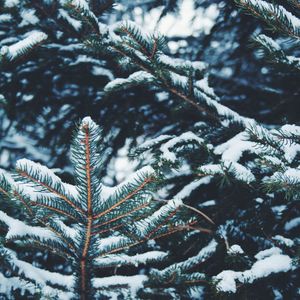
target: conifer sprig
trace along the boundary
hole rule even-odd
[[[0,194],[24,205],[30,218],[25,222],[15,219],[0,211],[0,221],[5,227],[7,243],[21,243],[26,247],[35,247],[48,250],[64,258],[73,268],[73,276],[60,275],[61,279],[60,286],[66,293],[72,292],[74,298],[87,299],[94,298],[96,293],[114,289],[117,277],[106,278],[96,278],[95,269],[113,268],[117,265],[122,265],[148,263],[162,260],[167,258],[167,253],[160,251],[153,251],[148,247],[144,253],[137,252],[150,240],[156,240],[174,233],[186,230],[197,231],[197,218],[191,214],[184,215],[180,200],[171,200],[162,204],[152,200],[152,190],[156,175],[152,167],[145,167],[133,174],[128,180],[113,188],[104,186],[99,177],[99,171],[104,167],[101,161],[101,155],[104,150],[102,143],[102,130],[88,116],[82,120],[74,137],[71,152],[71,156],[74,169],[76,186],[65,183],[49,169],[39,164],[23,159],[17,162],[16,173],[12,176],[2,171],[0,175]],[[21,288],[24,280],[31,282],[43,290],[47,287],[47,291],[54,299],[60,293],[54,273],[34,267],[26,267],[32,269],[32,274],[14,266],[26,264],[15,256],[11,256],[8,248],[1,247],[1,253],[9,266],[14,270],[16,284],[15,289]],[[149,275],[143,277],[142,283],[146,282],[155,282]],[[183,269],[181,283],[185,282],[190,275],[185,274]],[[39,280],[34,275],[39,273],[48,275]],[[132,289],[128,288],[126,293],[132,297]],[[126,281],[125,286],[130,286],[130,282]],[[176,214],[180,210],[182,214]],[[32,222],[32,226],[26,224]]]

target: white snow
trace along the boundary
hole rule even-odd
[[[74,277],[70,275],[63,275],[59,273],[49,271],[35,267],[31,264],[27,262],[19,260],[14,252],[9,249],[5,248],[6,252],[10,255],[10,263],[19,269],[18,271],[19,275],[23,275],[27,278],[43,286],[49,283],[67,288],[67,289],[72,290],[74,282]]]
[[[51,240],[56,242],[60,241],[56,235],[51,231],[45,228],[37,226],[30,226],[21,221],[18,220],[8,216],[7,214],[1,211],[0,212],[0,221],[5,223],[8,227],[8,231],[6,235],[6,239],[10,239],[16,237],[25,237],[27,236],[33,238],[37,238],[43,240],[47,240],[47,241]]]
[[[174,196],[174,199],[177,199],[182,200],[189,197],[192,192],[200,186],[203,185],[209,184],[212,178],[212,176],[206,176],[198,180],[196,180],[192,182],[187,185],[179,192]]]
[[[91,73],[96,76],[106,76],[110,81],[114,80],[114,76],[112,72],[108,69],[103,67],[97,66],[93,66]]]
[[[261,251],[256,254],[255,257],[257,260],[261,260],[272,255],[281,254],[282,252],[283,251],[279,248],[277,247],[274,247],[264,250]]]
[[[230,254],[243,254],[244,252],[242,248],[240,248],[242,247],[236,244],[233,245],[229,248],[227,252]]]
[[[150,251],[148,252],[131,256],[123,254],[119,255],[109,255],[105,257],[100,257],[95,260],[96,264],[100,266],[122,265],[131,264],[135,266],[137,266],[140,264],[145,264],[151,261],[160,261],[164,259],[165,259],[168,254],[166,252],[158,251]]]
[[[224,292],[235,293],[237,289],[237,285],[236,281],[243,283],[251,283],[260,278],[266,277],[273,273],[287,272],[292,269],[292,260],[289,256],[280,254],[274,254],[254,263],[250,270],[248,270],[241,272],[236,271],[228,270],[223,271],[213,278],[217,281],[217,289]]]
[[[79,196],[79,193],[75,186],[62,182],[60,178],[52,171],[46,167],[38,163],[36,163],[27,159],[21,159],[16,162],[16,169],[19,171],[24,172],[30,176],[34,178],[39,182],[48,182],[50,187],[64,195],[73,199],[77,200]],[[17,188],[30,196],[31,200],[35,201],[40,195],[46,195],[50,197],[55,197],[55,194],[50,191],[46,193],[44,190],[40,191],[40,189],[35,186],[30,185],[16,182],[15,184]]]
[[[226,160],[233,162],[238,162],[239,160],[242,156],[244,152],[256,153],[257,154],[261,153],[261,151],[256,145],[254,142],[248,141],[249,136],[248,135],[245,131],[239,133],[235,136],[224,143],[217,146],[215,148],[214,152],[218,155],[222,155],[222,159],[225,161]]]
[[[280,244],[284,245],[288,247],[292,247],[294,245],[294,241],[288,238],[286,238],[280,235],[276,235],[271,238],[276,241]]]
[[[208,81],[208,77],[205,77],[201,80],[197,80],[199,81],[195,82],[195,86],[199,88],[205,92],[207,94],[212,97],[216,99],[217,97],[214,92],[213,88],[210,87]]]
[[[30,34],[24,39],[10,46],[3,46],[1,49],[1,54],[5,54],[10,60],[12,60],[16,58],[26,52],[26,49],[31,48],[32,48],[47,39],[48,36],[44,33],[35,31]]]
[[[218,243],[217,244],[216,240],[212,239],[207,246],[203,247],[199,252],[198,254],[183,261],[178,263],[176,263],[162,270],[156,271],[162,276],[171,272],[179,269],[183,271],[188,270],[202,262],[203,262],[209,258],[213,253],[215,253]]]
[[[88,3],[84,0],[60,0],[60,3],[63,5],[70,3],[71,3],[71,5],[84,10],[89,10],[89,8]]]
[[[271,38],[263,34],[260,34],[258,37],[259,40],[265,44],[263,45],[266,45],[271,46],[270,50],[272,51],[276,50],[274,51],[280,51],[281,49],[280,45],[275,41]]]
[[[154,77],[150,73],[143,71],[138,71],[134,73],[133,73],[127,78],[117,78],[111,81],[104,87],[104,91],[109,92],[114,90],[122,86],[126,86],[132,84],[145,84],[146,81],[148,83],[153,81]]]
[[[0,17],[0,23],[7,22],[11,20],[12,20],[12,15],[10,14],[1,14]]]
[[[189,132],[182,133],[180,136],[173,138],[167,142],[162,145],[161,144],[160,150],[162,153],[162,158],[169,161],[174,162],[176,161],[176,154],[170,150],[179,143],[184,143],[192,141],[194,141],[198,143],[200,145],[204,143],[204,139],[200,138],[192,132],[189,131]]]
[[[82,27],[82,22],[71,17],[66,10],[62,9],[57,10],[59,11],[59,15],[63,18],[77,31],[79,31]]]
[[[199,171],[202,172],[207,175],[214,175],[219,174],[223,175],[225,173],[224,172],[223,168],[228,168],[230,172],[231,171],[233,176],[237,179],[245,182],[248,183],[255,181],[255,178],[251,171],[239,163],[227,161],[223,161],[223,166],[222,165],[212,164],[208,165],[204,165],[199,168]]]
[[[190,61],[178,58],[174,58],[166,55],[162,53],[160,53],[158,57],[159,61],[167,66],[175,68],[175,69],[185,67],[192,67],[194,70],[203,71],[205,70],[207,66],[205,62],[197,61]]]
[[[104,253],[111,249],[112,248],[118,248],[120,244],[121,245],[125,244],[129,244],[131,240],[128,237],[120,235],[118,236],[111,236],[106,238],[100,239],[97,242],[98,247],[97,248],[99,252],[99,254]]]
[[[300,226],[300,217],[297,217],[285,223],[284,228],[287,231],[289,231],[299,226]]]
[[[40,21],[38,17],[34,14],[37,12],[33,9],[25,9],[21,11],[22,22],[18,25],[21,27],[29,25],[34,25],[38,23]]]
[[[4,5],[5,7],[10,8],[14,7],[15,6],[19,5],[20,0],[5,0]]]
[[[65,292],[61,290],[52,288],[52,287],[45,285],[41,286],[37,286],[32,283],[20,278],[16,277],[5,277],[0,272],[0,283],[1,281],[0,289],[0,293],[5,295],[9,298],[6,299],[11,299],[12,291],[17,290],[19,291],[22,297],[25,295],[25,291],[32,295],[36,295],[37,291],[40,290],[42,294],[45,299],[51,298],[51,299],[59,297],[60,300],[70,300],[74,298],[74,294],[71,292]]]
[[[170,135],[161,135],[157,137],[146,141],[142,143],[142,144],[138,146],[139,149],[148,148],[150,148],[168,139],[175,137],[176,136]]]
[[[250,2],[254,5],[266,9],[264,10],[269,10],[271,13],[275,13],[277,15],[275,16],[280,16],[281,18],[285,18],[289,20],[289,21],[292,25],[294,29],[294,30],[298,30],[300,26],[300,19],[295,16],[285,9],[283,6],[279,5],[275,5],[262,0],[250,0]]]
[[[294,135],[299,136],[300,134],[300,126],[298,126],[290,124],[286,124],[281,127],[281,131],[286,135],[290,135],[290,136]]]
[[[135,223],[135,229],[139,231],[139,235],[142,236],[147,236],[147,238],[149,238],[148,234],[150,233],[152,229],[155,229],[155,223],[156,225],[158,220],[163,220],[168,216],[174,212],[176,211],[176,209],[182,205],[182,201],[179,199],[172,199],[174,200],[170,200],[164,205],[157,210],[151,215],[142,220]]]
[[[126,286],[130,289],[131,295],[130,295],[132,299],[134,299],[138,290],[144,287],[144,282],[148,280],[148,277],[145,275],[123,276],[119,275],[115,275],[115,276],[100,278],[94,278],[93,280],[93,284],[94,288],[103,289],[110,287],[117,286],[121,286],[125,285]]]

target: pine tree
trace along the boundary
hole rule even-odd
[[[49,169],[41,165],[25,159],[19,160],[16,167],[16,173],[11,176],[7,173],[1,173],[1,194],[23,207],[28,217],[25,222],[18,220],[1,211],[1,222],[6,228],[5,243],[14,247],[35,247],[48,250],[67,259],[72,268],[72,275],[64,275],[47,271],[19,259],[16,253],[4,244],[1,248],[1,259],[13,276],[6,277],[2,272],[1,292],[9,296],[12,290],[19,290],[23,293],[35,294],[39,290],[42,296],[47,297],[90,299],[105,296],[109,298],[114,295],[123,294],[132,299],[135,298],[135,293],[142,287],[181,285],[187,282],[191,285],[204,280],[204,274],[196,272],[186,273],[190,268],[212,255],[218,243],[214,240],[196,256],[161,270],[153,270],[147,275],[122,276],[118,275],[98,278],[97,272],[127,265],[149,264],[151,262],[166,260],[167,253],[162,251],[151,251],[151,245],[146,246],[144,253],[140,245],[156,239],[188,229],[195,231],[198,217],[186,213],[180,200],[176,199],[163,203],[152,200],[151,189],[156,177],[154,170],[150,167],[143,167],[127,180],[116,187],[107,187],[102,184],[98,176],[105,150],[102,144],[101,129],[87,116],[82,121],[75,135],[71,150],[71,155],[76,183],[75,186],[63,182]],[[120,291],[113,290],[116,287],[123,287]]]

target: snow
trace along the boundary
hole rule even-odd
[[[140,149],[146,148],[148,149],[168,139],[176,137],[173,135],[161,135],[157,137],[146,141],[142,143],[142,144],[137,147]]]
[[[121,286],[125,285],[126,287],[127,285],[130,290],[131,294],[131,299],[135,299],[136,294],[138,290],[144,287],[144,281],[145,283],[148,279],[149,278],[145,275],[141,275],[127,276],[115,275],[115,276],[100,278],[94,278],[93,281],[93,287],[99,289],[103,289],[108,288],[114,286]]]
[[[83,118],[81,122],[82,127],[83,126],[87,126],[86,125],[89,127],[93,127],[97,126],[95,122],[94,122],[90,116],[87,116]]]
[[[145,84],[145,82],[152,82],[154,78],[150,73],[143,71],[138,71],[134,73],[133,73],[127,78],[126,79],[122,78],[117,78],[111,81],[104,87],[104,91],[108,92],[112,91],[121,86],[125,85],[125,88],[127,85],[140,83]]]
[[[21,295],[24,296],[25,292],[29,292],[33,296],[36,292],[36,286],[33,284],[17,277],[10,277],[8,278],[4,277],[0,272],[0,283],[1,281],[0,288],[0,294],[3,294],[9,297],[11,295],[11,291],[18,290],[16,289],[20,290]]]
[[[195,70],[199,71],[203,71],[205,70],[207,66],[205,62],[197,61],[190,61],[178,58],[174,58],[166,55],[162,53],[160,53],[158,57],[158,60],[162,63],[168,66],[176,69],[190,67],[188,68],[192,67]]]
[[[170,272],[174,272],[174,269],[179,271],[179,269],[183,272],[190,269],[194,266],[198,265],[206,260],[214,253],[215,253],[218,243],[217,244],[216,240],[212,239],[207,246],[203,247],[198,253],[198,254],[183,261],[178,263],[176,263],[170,266],[165,269],[158,271],[158,274],[160,274],[163,276],[168,273]]]
[[[76,242],[77,241],[79,237],[79,233],[78,230],[75,229],[69,226],[68,226],[59,219],[57,218],[54,220],[53,220],[56,224],[61,230],[63,233],[74,241]]]
[[[93,66],[91,73],[96,76],[106,76],[110,81],[114,80],[114,76],[112,72],[109,70],[105,68],[98,66]]]
[[[261,35],[257,35],[259,36],[255,38],[258,38],[264,45],[271,46],[270,51],[280,51],[281,49],[280,45],[275,41],[271,38],[263,34],[259,34]]]
[[[79,31],[82,27],[82,22],[71,17],[66,10],[62,9],[57,10],[59,11],[59,15],[63,18],[77,31]]]
[[[28,236],[30,238],[37,238],[43,240],[47,240],[47,241],[51,240],[56,242],[60,241],[56,235],[51,231],[45,228],[37,226],[31,226],[27,225],[23,222],[8,216],[7,214],[1,211],[0,212],[0,221],[5,223],[8,227],[8,231],[6,235],[6,239],[11,239],[17,236],[18,237],[24,237]]]
[[[235,244],[233,245],[228,249],[228,253],[231,254],[243,254],[244,252],[243,250],[239,245]]]
[[[201,207],[205,207],[212,206],[216,205],[216,200],[209,200],[204,202],[198,205]]]
[[[223,175],[225,173],[224,172],[223,168],[228,168],[231,172],[234,177],[238,180],[245,181],[243,182],[249,183],[255,181],[255,178],[251,171],[239,163],[227,161],[223,161],[223,166],[222,165],[212,164],[208,165],[204,165],[199,168],[199,171],[202,172],[207,175],[215,175],[219,174]]]
[[[110,255],[106,257],[101,257],[96,259],[95,262],[100,266],[104,266],[123,265],[128,265],[133,264],[131,265],[137,266],[140,264],[145,264],[151,261],[160,261],[166,258],[168,254],[166,252],[158,251],[149,251],[149,252],[133,255],[135,256],[124,255]]]
[[[289,231],[299,226],[300,226],[300,217],[297,217],[285,223],[284,228],[287,231]]]
[[[12,15],[10,14],[1,14],[0,17],[0,23],[7,22],[11,20],[12,20]]]
[[[72,290],[74,282],[74,277],[70,275],[63,275],[59,273],[53,272],[38,268],[27,262],[19,260],[14,252],[9,249],[5,248],[5,250],[8,254],[10,258],[10,263],[18,269],[19,275],[23,275],[27,278],[43,286],[49,283],[63,287],[68,288],[66,289]]]
[[[242,283],[251,283],[260,278],[266,277],[274,273],[287,272],[292,269],[292,260],[289,256],[280,254],[274,254],[254,263],[250,270],[248,270],[241,272],[236,271],[228,270],[223,271],[213,278],[217,281],[216,286],[218,290],[225,292],[231,293],[235,293],[237,289],[237,285],[236,280]]]
[[[261,260],[272,255],[281,254],[282,252],[282,250],[280,248],[276,247],[272,247],[272,248],[261,251],[256,254],[255,257],[257,260]]]
[[[77,200],[79,196],[79,193],[75,186],[62,182],[60,178],[52,171],[46,167],[38,163],[36,163],[27,159],[21,159],[16,162],[16,169],[19,171],[24,172],[35,179],[39,182],[48,182],[51,187],[56,190],[62,194],[75,200]],[[21,183],[15,182],[16,186],[22,191],[29,195],[32,201],[36,200],[39,195],[45,195],[46,193],[43,189],[41,192],[39,187],[39,189],[28,184]],[[49,191],[46,196],[54,197],[55,195]],[[36,185],[39,186],[38,182]]]
[[[71,5],[84,10],[89,10],[89,8],[88,3],[84,0],[60,0],[60,3],[63,5],[69,4],[70,3]]]
[[[26,49],[31,48],[32,48],[47,39],[48,36],[45,33],[41,32],[35,31],[31,33],[26,37],[26,38],[10,46],[3,46],[1,49],[1,54],[5,53],[6,56],[11,60],[12,60],[25,53]]]
[[[217,97],[214,92],[213,88],[209,87],[208,78],[209,77],[205,77],[201,80],[199,80],[195,82],[195,86],[200,89],[204,91],[207,94],[212,97],[216,99]]]
[[[274,5],[261,0],[250,0],[251,3],[256,6],[261,7],[272,12],[275,12],[277,16],[281,16],[281,18],[284,18],[288,19],[291,23],[295,31],[296,30],[297,30],[300,25],[300,19],[299,19],[295,16],[286,10],[283,6],[279,5]]]
[[[130,239],[128,237],[120,235],[121,236],[112,236],[98,240],[97,243],[97,249],[99,253],[99,254],[104,253],[108,251],[112,248],[117,248],[120,246],[118,245],[128,244],[130,243]]]
[[[214,153],[218,155],[222,155],[222,159],[225,161],[236,162],[238,162],[241,157],[245,151],[258,154],[262,151],[256,147],[255,143],[247,140],[249,137],[245,130],[244,131],[239,133],[235,136],[224,143],[219,145],[215,147]]]
[[[192,192],[200,186],[203,185],[209,184],[212,178],[212,176],[207,176],[197,180],[196,180],[192,182],[187,185],[179,192],[174,196],[174,199],[177,199],[182,200],[189,197]]]
[[[284,245],[288,247],[292,247],[294,245],[294,241],[288,238],[286,238],[280,235],[277,235],[271,238],[279,243],[279,244]]]
[[[271,177],[268,178],[267,176],[264,180],[267,182],[274,182],[272,181],[278,182],[282,182],[283,184],[286,182],[288,182],[292,184],[296,184],[300,183],[300,170],[298,169],[289,168],[283,172],[277,171],[279,172],[275,172]]]
[[[284,133],[286,135],[294,136],[293,135],[299,136],[300,134],[300,126],[298,126],[290,124],[287,124],[282,126],[280,131]]]
[[[14,7],[15,6],[19,5],[20,1],[21,0],[5,0],[4,5],[5,7],[10,8]]]
[[[145,166],[131,174],[126,177],[126,180],[122,181],[121,183],[114,187],[110,187],[102,185],[101,194],[101,201],[104,202],[110,197],[122,190],[124,187],[130,183],[137,182],[141,182],[141,179],[155,177],[155,170],[150,166]]]
[[[146,218],[142,220],[135,223],[135,229],[139,231],[139,235],[142,236],[147,236],[148,239],[150,237],[147,235],[153,231],[151,230],[156,228],[155,225],[159,220],[163,220],[171,214],[176,211],[176,209],[182,205],[182,201],[179,199],[173,199],[166,202],[168,203],[164,205],[154,212],[153,214]]]
[[[21,11],[22,22],[18,25],[21,27],[29,25],[33,25],[37,24],[40,20],[39,19],[35,14],[36,11],[33,9],[25,9]]]
[[[202,138],[200,138],[193,133],[189,131],[189,132],[182,133],[180,136],[173,138],[167,142],[165,144],[161,145],[160,150],[162,153],[162,158],[169,161],[174,162],[176,161],[176,155],[175,153],[170,151],[170,149],[177,145],[179,143],[184,143],[192,141],[194,141],[201,145],[202,143],[203,145],[204,141]]]

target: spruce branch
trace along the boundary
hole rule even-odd
[[[32,32],[24,39],[12,45],[8,46],[3,46],[0,50],[0,63],[3,64],[7,64],[22,57],[23,57],[29,53],[35,48],[42,44],[48,37],[45,33],[41,32]]]
[[[283,6],[270,3],[263,0],[235,0],[237,4],[251,14],[267,23],[269,27],[275,31],[280,32],[289,36],[293,38],[300,39],[300,19],[295,16],[284,8]]]
[[[25,247],[36,247],[40,249],[47,249],[69,261],[75,275],[69,277],[68,282],[64,281],[59,285],[68,290],[75,298],[88,299],[95,296],[98,292],[112,287],[114,283],[105,286],[105,280],[109,281],[110,277],[96,278],[94,273],[96,269],[112,268],[118,265],[149,263],[164,260],[168,255],[164,252],[152,251],[138,252],[151,239],[159,239],[180,232],[188,230],[203,233],[212,233],[200,227],[196,219],[188,215],[184,218],[178,213],[182,201],[170,200],[162,205],[152,200],[153,196],[151,191],[154,187],[156,174],[151,167],[145,167],[135,173],[124,182],[113,188],[104,186],[99,177],[99,170],[103,167],[101,157],[105,149],[101,146],[102,130],[87,116],[81,122],[74,137],[71,152],[71,156],[76,178],[76,186],[65,183],[49,169],[39,164],[24,159],[17,161],[17,172],[12,177],[4,171],[0,173],[0,186],[6,197],[19,201],[28,211],[31,218],[27,222],[38,222],[43,226],[31,226],[21,221],[15,219],[0,211],[1,222],[5,224],[5,232],[6,241],[12,243],[19,243]],[[25,279],[42,285],[49,285],[53,295],[59,292],[56,281],[46,279],[38,283],[35,277],[18,270],[20,277],[25,275]],[[145,274],[144,281],[151,282],[149,276]],[[37,270],[43,273],[52,275],[46,271]],[[18,262],[18,258],[14,257],[13,262]],[[188,277],[181,279],[187,281]]]

